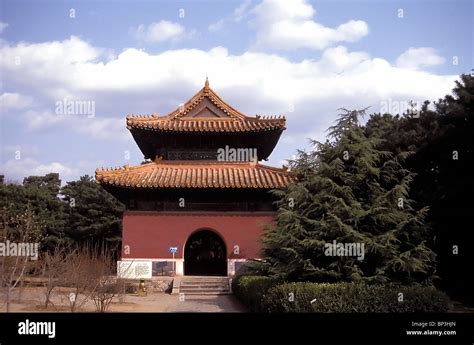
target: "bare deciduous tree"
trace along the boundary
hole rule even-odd
[[[89,247],[85,246],[68,252],[65,256],[59,269],[63,273],[58,282],[59,287],[58,291],[61,296],[63,301],[65,301],[71,312],[75,312],[79,309],[90,299],[94,286],[93,267],[92,269],[93,254]]]
[[[95,287],[92,293],[92,298],[98,312],[106,312],[108,309],[114,297],[119,294],[121,286],[121,280],[115,276],[116,266],[112,253],[106,248],[103,248],[94,258],[92,263],[94,267],[94,273]]]
[[[61,277],[57,284],[61,286],[60,293],[67,302],[71,313],[79,310],[87,301],[92,300],[98,312],[106,312],[115,296],[119,294],[121,285],[121,281],[116,279],[116,265],[111,252],[108,248],[101,248],[86,246],[68,252],[61,261],[62,267],[58,269],[61,273]]]
[[[28,206],[26,211],[17,215],[11,216],[7,208],[2,208],[0,218],[0,241],[5,249],[8,246],[27,246],[37,244],[41,236],[41,227],[35,218],[33,213]],[[26,253],[17,253],[3,253],[0,257],[0,282],[5,294],[6,311],[9,312],[11,305],[11,294],[21,281],[29,266],[33,264],[31,260],[31,256],[26,255]]]
[[[44,295],[44,299],[43,306],[46,310],[50,304],[54,305],[51,300],[51,297],[54,289],[58,286],[59,282],[63,279],[65,274],[65,270],[70,269],[64,262],[66,259],[71,248],[57,245],[52,251],[44,253],[40,264],[41,274],[43,279]]]

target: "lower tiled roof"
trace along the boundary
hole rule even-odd
[[[251,162],[231,162],[187,161],[165,161],[161,160],[131,167],[126,165],[120,168],[96,170],[96,180],[103,185],[111,185],[124,188],[240,188],[262,188],[266,189],[285,188],[293,179],[292,174],[285,169],[266,166]]]

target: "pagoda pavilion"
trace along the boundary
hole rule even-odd
[[[284,117],[246,116],[225,102],[210,88],[207,78],[204,87],[186,103],[167,115],[127,116],[127,126],[145,158],[145,162],[136,166],[125,165],[119,168],[96,170],[96,181],[127,206],[123,216],[122,260],[152,260],[154,272],[174,272],[178,275],[208,275],[231,276],[238,272],[245,260],[259,258],[260,238],[265,225],[273,222],[275,211],[269,190],[286,187],[293,177],[285,167],[277,168],[260,164],[261,160],[266,160],[273,150],[285,128],[286,121]]]

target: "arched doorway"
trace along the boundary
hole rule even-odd
[[[191,275],[222,276],[227,276],[227,255],[225,243],[219,235],[210,230],[201,230],[192,234],[187,241],[184,250],[184,275]]]

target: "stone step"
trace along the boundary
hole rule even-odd
[[[215,285],[228,286],[229,284],[229,282],[193,282],[181,281],[180,285],[195,286],[204,286]]]
[[[218,285],[200,286],[180,285],[180,289],[197,290],[229,290],[231,286],[227,285],[222,285],[216,286]]]
[[[181,293],[179,294],[190,295],[216,295],[227,294],[231,294],[231,292],[230,291],[222,290],[215,290],[197,291],[192,291],[184,290],[179,292]]]
[[[209,286],[192,286],[182,285],[181,284],[180,289],[197,290],[229,290],[229,286],[219,286],[215,285]]]
[[[182,291],[183,289],[190,290],[230,290],[230,287],[228,286],[185,286],[181,285],[180,288]]]
[[[220,285],[227,286],[230,284],[227,282],[191,282],[183,281],[182,280],[181,285],[196,286],[203,286],[216,285]]]
[[[186,278],[181,278],[181,281],[192,282],[210,282],[208,281],[217,282],[228,282],[229,280],[230,279],[225,277],[223,278],[207,278],[209,277],[203,278],[190,278],[184,277]]]
[[[228,287],[229,285],[229,283],[214,282],[204,283],[196,283],[182,282],[181,281],[180,286],[199,287],[210,287],[214,286],[221,287]]]
[[[190,295],[206,295],[227,294],[231,294],[230,288],[229,277],[212,277],[206,276],[200,277],[192,276],[188,276],[180,279],[179,286],[179,293],[182,293]]]
[[[229,280],[200,280],[202,281],[196,280],[186,280],[182,279],[181,282],[191,283],[196,284],[215,283],[229,283]]]
[[[184,291],[179,293],[185,296],[188,295],[222,295],[229,295],[232,293],[229,291]]]

